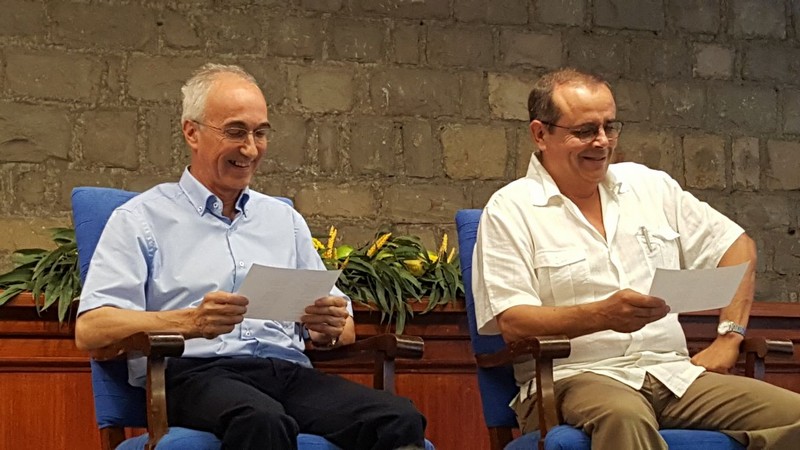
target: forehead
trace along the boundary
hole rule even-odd
[[[214,80],[208,93],[205,108],[205,118],[210,121],[214,120],[220,123],[235,121],[260,123],[267,121],[267,108],[265,99],[259,87],[247,80],[235,74],[220,74]]]
[[[616,106],[612,93],[605,84],[595,84],[572,83],[556,86],[553,92],[553,102],[560,112],[562,121],[573,124],[595,121],[602,121],[615,118],[616,112]]]

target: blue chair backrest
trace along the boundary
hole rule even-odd
[[[458,237],[461,268],[466,298],[466,306],[472,347],[475,354],[492,353],[505,348],[505,343],[500,335],[478,335],[477,330],[472,289],[472,278],[471,274],[472,260],[480,217],[482,210],[476,209],[464,209],[458,211],[455,217]],[[513,374],[513,368],[509,366],[488,369],[478,368],[477,372],[485,422],[488,427],[518,427],[516,417],[509,404],[518,391]]]
[[[99,362],[91,359],[92,382],[97,422],[101,429],[112,426],[129,427],[146,427],[145,390],[128,385],[127,360],[116,360]],[[72,201],[73,219],[77,243],[81,282],[85,281],[91,259],[104,228],[113,211],[139,193],[112,188],[92,187],[78,187],[72,190]],[[292,206],[292,201],[287,198],[276,197],[281,200]]]

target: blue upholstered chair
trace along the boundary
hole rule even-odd
[[[478,364],[477,372],[485,422],[490,432],[491,450],[532,450],[537,448],[551,450],[588,450],[592,447],[589,437],[580,430],[567,425],[559,424],[555,406],[553,384],[552,359],[569,356],[569,340],[562,336],[547,336],[506,344],[500,336],[484,336],[477,333],[471,275],[472,259],[481,212],[477,209],[458,210],[455,218],[458,235],[461,267],[466,295],[466,306],[472,345]],[[539,432],[529,433],[515,439],[513,432],[517,427],[515,413],[508,405],[518,392],[513,373],[511,362],[521,358],[536,359],[537,398],[540,420]],[[671,449],[731,450],[745,447],[721,432],[700,430],[661,430],[662,435]],[[771,341],[761,338],[747,338],[742,344],[742,349],[746,354],[746,375],[763,375],[763,359],[768,351],[791,352],[791,342]]]
[[[91,361],[92,377],[96,416],[104,450],[220,450],[220,442],[213,434],[180,427],[169,427],[167,423],[164,381],[165,358],[182,354],[184,347],[183,337],[176,333],[137,333],[103,352],[107,357],[98,356]],[[91,258],[104,227],[113,210],[137,194],[132,192],[109,188],[79,187],[72,191],[72,209],[78,247],[81,280],[85,279]],[[421,358],[424,345],[421,338],[386,334],[359,341],[354,344],[327,351],[307,352],[312,361],[332,360],[343,357],[373,356],[375,369],[373,387],[394,392],[394,358]],[[122,353],[132,356],[147,356],[147,390],[128,385],[127,360],[116,357]],[[298,449],[303,450],[341,450],[320,436],[301,434],[298,438]],[[146,428],[149,433],[126,439],[125,428]],[[434,450],[433,446],[426,440],[426,450]],[[290,204],[291,200],[281,199]]]

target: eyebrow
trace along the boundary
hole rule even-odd
[[[224,127],[235,128],[241,128],[246,129],[248,128],[246,123],[242,121],[237,120],[223,125]],[[270,130],[272,127],[270,122],[266,121],[261,123],[254,128],[255,129],[269,128]]]

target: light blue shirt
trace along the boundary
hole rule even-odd
[[[248,189],[244,190],[237,201],[235,219],[231,220],[222,215],[222,201],[194,178],[187,168],[178,183],[161,184],[135,197],[114,211],[105,228],[92,258],[79,304],[79,314],[104,305],[142,311],[172,310],[196,307],[207,293],[214,291],[237,292],[252,264],[256,263],[272,267],[326,270],[314,247],[308,226],[298,212],[282,201]],[[198,338],[187,340],[183,357],[275,357],[309,366],[310,362],[304,353],[303,332],[299,323],[246,319],[230,333],[211,339]],[[143,361],[129,362],[130,384],[142,385],[145,375]],[[347,297],[334,286],[331,295]],[[348,298],[348,308],[352,315],[352,307]]]

